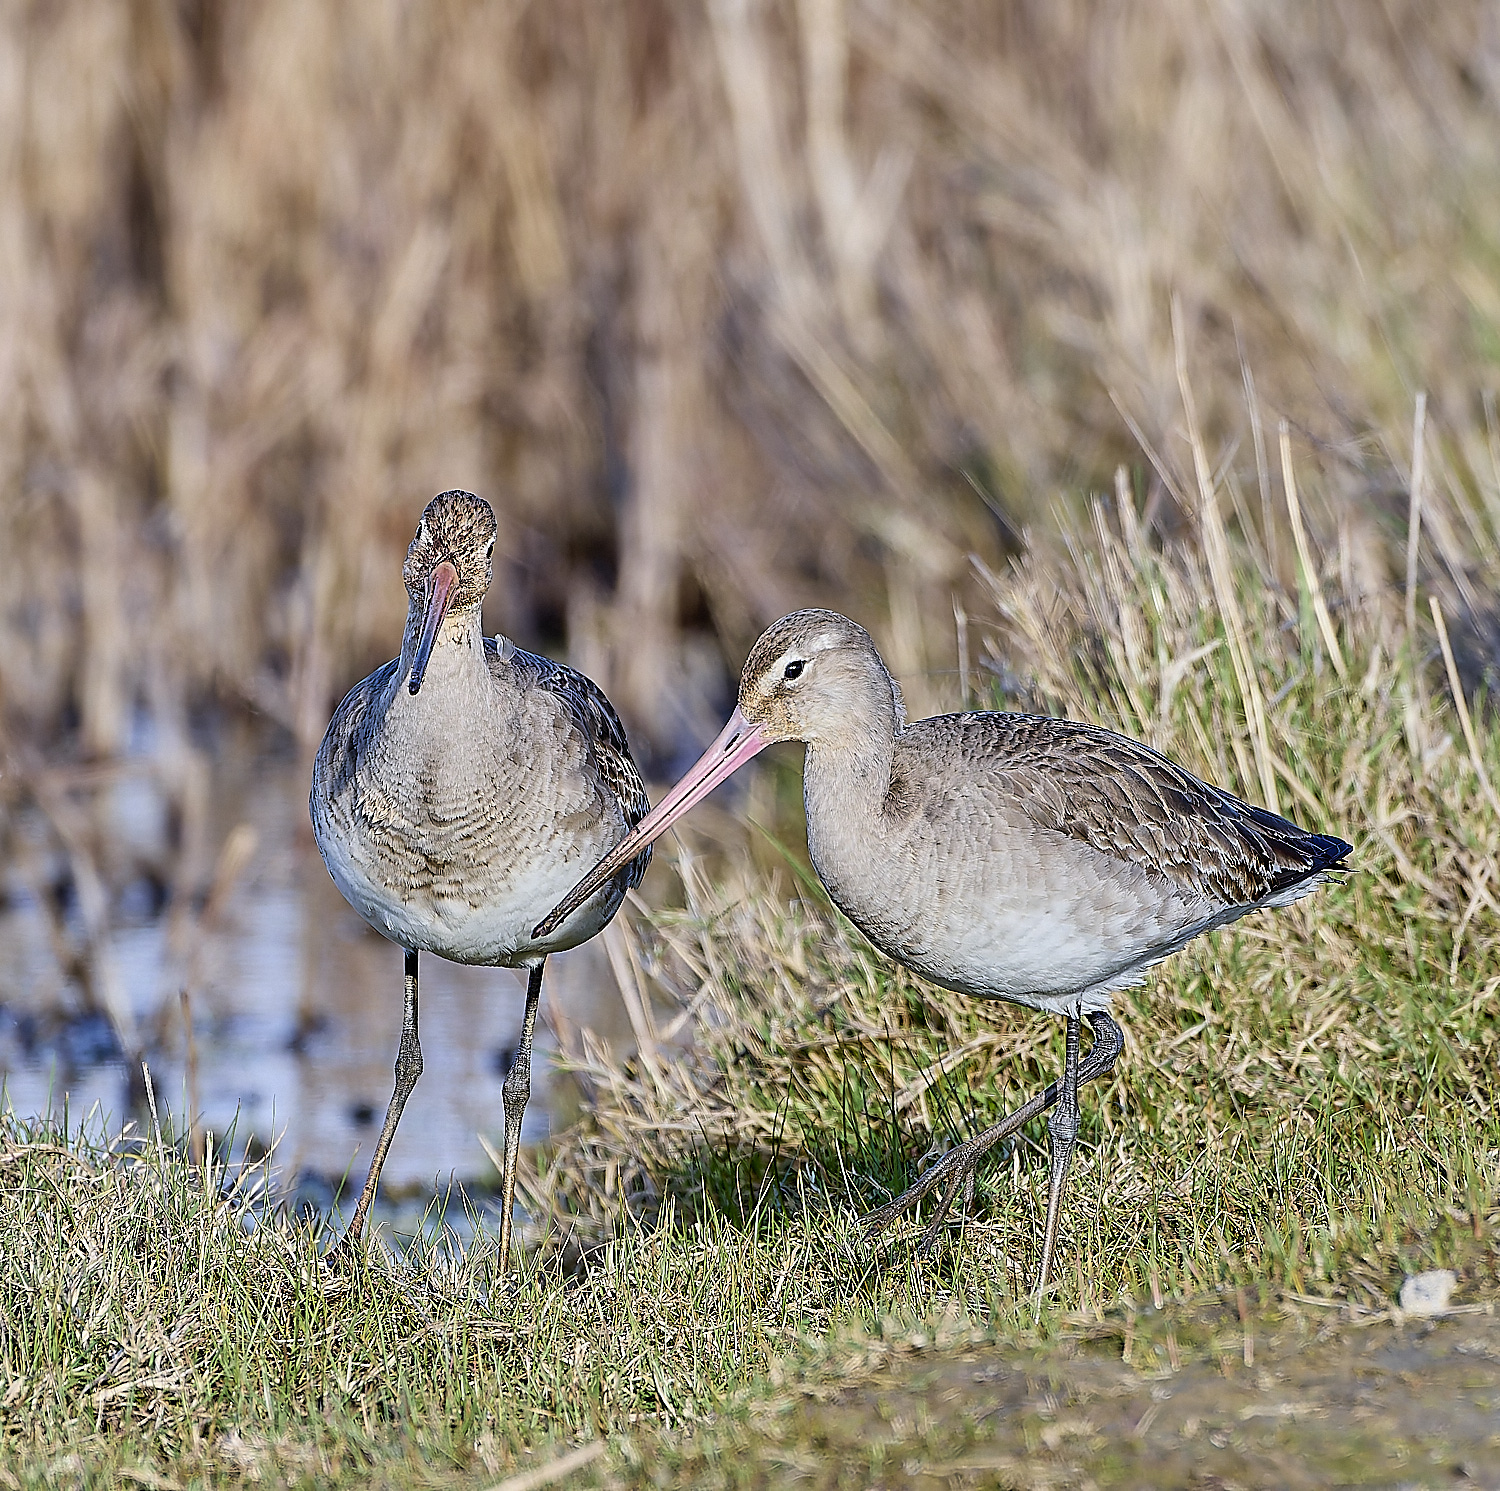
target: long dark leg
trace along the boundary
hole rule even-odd
[[[1078,1062],[1079,1020],[1069,1016],[1063,1088],[1058,1105],[1049,1122],[1051,1155],[1048,1208],[1036,1297],[1038,1310],[1048,1284],[1056,1243],[1064,1185],[1076,1144],[1079,1116],[1078,1090],[1083,1084],[1113,1067],[1123,1046],[1123,1033],[1107,1014],[1100,1012],[1088,1017],[1094,1032],[1094,1044],[1090,1052],[1090,1062],[1080,1069]],[[1097,1057],[1098,1069],[1089,1071]]]
[[[970,1182],[979,1159],[990,1149],[1057,1102],[1061,1091],[1060,1083],[1053,1083],[1012,1113],[948,1153],[920,1177],[906,1192],[874,1211],[865,1219],[866,1239],[871,1241],[903,1212],[950,1176],[950,1185],[927,1228],[921,1246],[930,1247],[954,1199]],[[1123,1047],[1123,1033],[1107,1012],[1099,1011],[1087,1016],[1094,1036],[1090,1051],[1078,1073],[1079,1087],[1112,1072]]]
[[[544,964],[540,963],[530,969],[522,1028],[514,1062],[505,1080],[502,1091],[506,1125],[502,1187],[500,1254],[502,1267],[509,1261],[514,1198],[522,1122],[530,1091],[530,1070],[533,1032],[540,999]]]
[[[395,1085],[365,1183],[354,1214],[338,1247],[345,1253],[358,1243],[377,1191],[381,1171],[405,1104],[423,1070],[418,1031],[418,956],[416,950],[405,950],[405,961],[403,1021],[395,1068]]]
[[[1070,1014],[1067,1018],[1065,1068],[1059,1100],[1048,1122],[1050,1157],[1048,1204],[1037,1290],[1038,1301],[1044,1294],[1048,1283],[1060,1217],[1061,1201],[1067,1174],[1076,1145],[1079,1120],[1080,1034],[1080,1018]]]

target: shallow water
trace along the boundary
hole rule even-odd
[[[368,928],[343,901],[318,857],[308,824],[306,771],[294,760],[242,749],[223,753],[212,768],[211,842],[220,846],[238,825],[250,825],[256,845],[243,870],[208,923],[163,899],[148,874],[128,867],[149,864],[168,833],[168,812],[154,767],[129,768],[91,795],[90,808],[115,871],[106,951],[142,1044],[159,1104],[179,1127],[190,1107],[188,1045],[180,991],[188,989],[196,1059],[196,1107],[203,1125],[220,1137],[232,1128],[236,1153],[276,1143],[274,1164],[281,1186],[322,1209],[342,1177],[361,1179],[390,1095],[402,1004],[402,951]],[[91,1112],[113,1130],[131,1116],[129,1075],[110,1020],[89,1009],[78,977],[69,975],[41,897],[56,897],[65,934],[79,921],[65,869],[39,820],[16,826],[34,852],[33,874],[7,866],[0,922],[0,1073],[7,1103],[23,1117],[67,1110],[75,1121]],[[454,1179],[483,1187],[495,1176],[480,1135],[499,1149],[503,1126],[501,1086],[512,1059],[524,1002],[524,982],[511,970],[469,968],[426,955],[421,962],[421,1036],[425,1072],[408,1104],[382,1176],[389,1192],[423,1198]],[[555,1016],[565,1030],[585,1024],[608,1039],[627,1039],[629,1029],[604,949],[596,942],[549,961],[523,1138],[535,1143],[572,1110],[571,1084],[551,1072]]]

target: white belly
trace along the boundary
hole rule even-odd
[[[319,846],[333,879],[347,900],[373,928],[404,947],[436,953],[453,961],[484,966],[517,966],[540,960],[548,954],[578,945],[600,931],[614,914],[624,896],[614,888],[606,886],[545,939],[533,940],[531,930],[613,843],[602,835],[598,850],[530,864],[519,878],[525,885],[508,883],[485,895],[478,878],[461,896],[419,886],[399,891],[381,878],[381,871],[346,838],[326,841],[319,835]]]
[[[978,997],[998,998],[1040,1009],[1086,1011],[1108,1007],[1110,993],[1137,981],[1145,970],[1178,948],[1215,913],[1213,906],[1188,904],[1136,867],[1109,859],[1075,840],[1004,834],[966,848],[917,838],[879,853],[814,855],[814,862],[837,904],[881,949],[932,981]]]

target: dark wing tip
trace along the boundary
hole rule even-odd
[[[1323,874],[1347,869],[1346,857],[1353,852],[1353,846],[1334,836],[1310,833],[1304,833],[1296,847],[1306,856],[1303,865],[1284,868],[1274,876],[1269,885],[1269,893],[1276,893],[1315,879]]]
[[[1315,868],[1320,871],[1345,868],[1343,862],[1353,851],[1352,845],[1335,836],[1316,834],[1309,834],[1309,846],[1312,850],[1316,861]]]
[[[1306,868],[1297,873],[1310,875],[1327,870],[1343,868],[1342,861],[1353,852],[1353,846],[1339,837],[1311,832],[1302,828],[1291,820],[1262,808],[1236,801],[1237,808],[1274,840],[1278,841],[1294,855],[1304,858]]]

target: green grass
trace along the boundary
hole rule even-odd
[[[706,1204],[691,1218],[669,1202],[656,1217],[571,1263],[533,1261],[498,1285],[492,1243],[481,1241],[455,1260],[439,1246],[374,1256],[364,1272],[329,1278],[308,1232],[274,1221],[254,1228],[170,1150],[145,1145],[126,1158],[11,1124],[3,1143],[3,1466],[22,1484],[55,1484],[59,1464],[90,1484],[217,1481],[250,1475],[273,1483],[474,1485],[601,1436],[615,1476],[757,1485],[829,1441],[822,1404],[878,1422],[870,1392],[897,1390],[911,1399],[910,1452],[940,1457],[984,1441],[985,1394],[948,1404],[944,1426],[917,1434],[923,1375],[969,1361],[1067,1370],[1082,1352],[1118,1360],[1123,1344],[1135,1373],[1166,1376],[1239,1353],[1246,1328],[1260,1337],[1262,1373],[1324,1319],[1295,1320],[1296,1295],[1344,1301],[1341,1320],[1386,1308],[1405,1271],[1440,1263],[1458,1269],[1461,1303],[1500,1298],[1494,1198],[1472,1213],[1470,1147],[1486,1134],[1413,1113],[1408,1148],[1358,1141],[1355,1122],[1336,1128],[1327,1145],[1242,1167],[1223,1185],[1202,1190],[1213,1220],[1189,1225],[1183,1196],[1164,1174],[1155,1201],[1132,1218],[1100,1212],[1100,1155],[1086,1163],[1069,1210],[1083,1298],[1066,1298],[1037,1323],[1009,1268],[1034,1224],[1034,1166],[1019,1238],[995,1210],[930,1264],[861,1246],[853,1207],[817,1188],[809,1166],[747,1221]],[[1131,1249],[1168,1298],[1101,1294]],[[1273,1226],[1249,1220],[1249,1197],[1279,1197]],[[1219,1232],[1258,1239],[1259,1255],[1220,1247]],[[878,1469],[846,1427],[841,1455]]]
[[[1376,1428],[1328,1385],[1362,1381],[1361,1350],[1417,1351],[1388,1312],[1406,1273],[1452,1267],[1464,1306],[1500,1304],[1495,907],[1489,898],[1500,827],[1444,697],[1376,608],[1340,611],[1341,674],[1306,641],[1307,595],[1283,597],[1242,570],[1230,617],[1191,556],[1136,553],[1101,526],[1098,547],[1058,570],[1034,561],[995,581],[996,600],[1041,703],[1124,726],[1251,797],[1268,752],[1285,810],[1354,841],[1353,873],[1310,900],[1201,940],[1116,1004],[1128,1045],[1112,1079],[1085,1094],[1083,1142],[1065,1205],[1061,1277],[1039,1316],[1030,1299],[1046,1174],[1040,1123],[984,1166],[973,1212],[926,1260],[915,1257],[916,1220],[871,1248],[857,1222],[941,1149],[1050,1081],[1062,1062],[1058,1022],[927,988],[869,948],[797,869],[709,883],[684,859],[685,909],[638,919],[628,935],[661,1036],[625,1061],[592,1046],[574,1061],[589,1117],[541,1157],[528,1189],[534,1247],[507,1278],[485,1234],[464,1249],[441,1236],[373,1255],[363,1272],[330,1277],[307,1228],[256,1209],[153,1137],[115,1145],[9,1122],[0,1140],[0,1482],[486,1485],[584,1442],[607,1442],[576,1482],[849,1485],[930,1475],[933,1484],[1143,1484],[1149,1404],[1186,1478],[1196,1461],[1243,1483],[1294,1484],[1284,1466],[1313,1463],[1295,1418],[1260,1422],[1295,1382],[1328,1408],[1317,1452],[1327,1477],[1364,1485],[1478,1442],[1459,1409],[1490,1390],[1487,1336],[1455,1337],[1479,1379],[1458,1381],[1453,1351],[1422,1368],[1445,1385],[1420,1419],[1412,1392]],[[1238,629],[1257,674],[1264,725],[1255,727],[1224,637]],[[1480,733],[1481,765],[1500,778],[1493,736]]]

